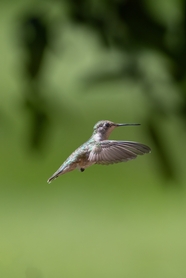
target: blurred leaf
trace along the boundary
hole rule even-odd
[[[159,129],[158,130],[156,126],[153,121],[154,120],[152,120],[148,122],[148,130],[151,138],[156,148],[156,152],[158,160],[158,164],[161,171],[165,178],[171,179],[175,179],[176,177],[176,173],[174,170],[174,168],[170,157],[169,156],[165,146],[161,137]]]
[[[25,19],[22,23],[22,42],[24,46],[27,53],[27,62],[25,66],[26,71],[28,74],[29,78],[34,78],[38,75],[42,65],[44,57],[44,53],[46,48],[48,45],[48,29],[46,24],[41,16],[33,14],[34,15],[27,15]]]

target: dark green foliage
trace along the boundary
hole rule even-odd
[[[157,149],[163,170],[167,177],[174,177],[171,163],[164,148],[158,129],[154,125],[154,119],[157,115],[163,118],[168,118],[171,114],[176,115],[186,123],[186,98],[184,82],[185,78],[186,57],[185,14],[185,1],[183,1],[182,15],[183,19],[173,22],[171,28],[161,20],[153,14],[149,6],[148,2],[137,0],[128,0],[124,1],[120,0],[106,0],[102,1],[86,0],[68,0],[65,4],[68,11],[69,21],[73,24],[83,28],[85,27],[97,35],[103,48],[113,48],[117,50],[121,53],[125,53],[123,56],[123,66],[119,71],[111,73],[101,73],[93,74],[85,81],[94,86],[99,83],[112,82],[129,78],[134,82],[139,82],[144,88],[144,92],[147,96],[149,106],[153,106],[152,113],[146,120],[147,130]],[[32,136],[31,146],[39,149],[42,144],[42,139],[49,125],[50,113],[43,103],[46,102],[41,98],[39,87],[40,75],[45,57],[45,50],[52,42],[53,37],[50,34],[47,21],[40,13],[26,14],[21,27],[23,32],[22,43],[27,53],[27,62],[23,62],[23,66],[28,78],[29,84],[32,89],[27,91],[25,98],[26,107],[30,112],[32,124],[30,125]],[[153,88],[156,81],[152,82],[147,79],[139,65],[138,55],[147,50],[154,51],[169,61],[167,68],[168,73],[177,89],[180,93],[183,101],[180,107],[170,110],[166,110],[166,104],[156,97],[149,93]],[[126,53],[129,59],[128,63],[126,64],[125,58]]]

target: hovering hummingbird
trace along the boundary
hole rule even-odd
[[[135,159],[138,155],[142,155],[151,151],[149,147],[143,144],[136,142],[127,141],[123,141],[107,140],[110,134],[116,127],[125,126],[134,126],[141,125],[135,123],[131,124],[127,123],[115,123],[107,120],[103,120],[96,123],[93,129],[93,133],[90,139],[73,152],[54,174],[49,178],[47,182],[49,183],[56,178],[61,175],[71,171],[77,168],[82,172],[88,167],[94,164],[100,164],[105,165],[127,161],[131,159]]]

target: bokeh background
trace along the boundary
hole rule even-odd
[[[0,277],[9,278],[78,278],[105,278],[121,277],[180,278],[186,277],[186,185],[185,161],[186,91],[185,75],[186,59],[186,4],[184,0],[155,1],[151,0],[101,0],[91,0],[5,1],[1,0],[0,5],[0,72],[1,76],[0,125],[1,180],[0,199]],[[139,141],[152,147],[152,153],[129,162],[111,166],[93,166],[82,173],[74,171],[59,178],[49,186],[46,181],[68,156],[71,152],[91,136],[93,126],[97,121],[104,119],[119,122],[139,122],[142,126],[121,128],[114,131],[111,139]]]

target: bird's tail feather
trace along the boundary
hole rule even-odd
[[[59,170],[61,171],[57,170],[47,181],[48,184],[49,182],[49,184],[59,176],[62,174],[63,170]]]
[[[57,178],[57,176],[52,176],[47,180],[48,181],[46,182],[50,184],[53,180]]]

